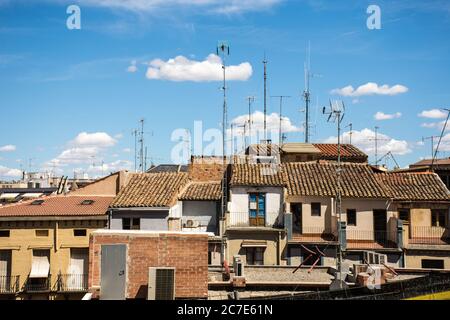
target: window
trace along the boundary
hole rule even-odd
[[[36,237],[48,237],[49,235],[49,230],[35,230],[35,233]]]
[[[31,205],[42,205],[44,202],[44,200],[36,200],[32,202]]]
[[[264,252],[265,248],[246,248],[246,259],[247,265],[264,265]]]
[[[321,203],[311,203],[311,216],[321,216]]]
[[[347,209],[347,225],[350,226],[356,226],[357,224],[357,213],[355,209]]]
[[[74,236],[77,237],[83,237],[87,235],[87,233],[86,229],[75,229],[74,231],[73,229]]]
[[[262,193],[252,193],[250,194],[249,195],[249,216],[250,226],[265,226],[265,218],[266,214],[265,210],[266,206],[265,200],[266,202],[266,195]]]
[[[399,209],[398,211],[399,215],[399,219],[405,221],[409,221],[410,211],[409,209]]]
[[[432,226],[439,227],[445,227],[445,222],[446,210],[439,209],[435,209],[431,211],[432,220],[431,222]]]
[[[88,199],[87,200],[83,200],[81,203],[81,205],[91,205],[96,201]]]
[[[440,259],[422,259],[422,268],[427,269],[444,269],[444,260]]]
[[[140,218],[123,218],[122,221],[122,229],[125,230],[140,230]]]
[[[0,237],[10,237],[10,230],[0,230]]]

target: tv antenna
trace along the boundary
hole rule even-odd
[[[264,58],[263,62],[264,68],[264,139],[267,144],[267,65],[268,61],[266,60],[266,56],[264,53]]]
[[[435,138],[439,138],[441,136],[431,136],[427,137],[422,137],[422,142],[425,142],[425,140],[430,140],[431,142],[431,158],[433,158],[434,152],[434,140]]]
[[[338,147],[337,149],[338,157],[336,175],[336,194],[336,205],[338,217],[338,238],[337,255],[338,259],[337,266],[337,271],[335,279],[335,284],[338,288],[343,289],[345,288],[345,282],[342,278],[342,266],[344,246],[343,237],[343,231],[344,231],[342,219],[342,202],[341,179],[341,124],[344,118],[345,114],[345,104],[341,101],[330,101],[329,110],[324,106],[322,112],[324,115],[328,115],[327,122],[332,122],[337,124]]]
[[[374,127],[375,133],[375,134],[373,138],[366,139],[369,141],[374,141],[375,145],[375,166],[378,166],[380,159],[378,159],[378,142],[381,141],[389,141],[389,139],[383,138],[379,138],[378,135],[378,130],[381,128],[377,126]]]
[[[379,163],[380,162],[384,159],[392,159],[395,164],[394,170],[395,169],[401,168],[400,167],[394,156],[390,150],[389,152],[388,152],[379,159]],[[386,162],[385,163],[386,165]]]
[[[135,128],[132,132],[132,136],[134,136],[134,168],[135,170],[133,171],[137,172],[137,151],[138,135],[139,131],[136,129]]]
[[[252,123],[251,110],[252,105],[255,101],[256,97],[254,96],[249,96],[245,99],[248,100],[248,120],[249,138],[249,145],[251,145],[252,134],[251,127]]]
[[[444,109],[442,110],[447,111],[448,114],[440,136],[438,142],[436,149],[434,150],[434,154],[432,160],[431,167],[432,172],[433,170],[434,163],[439,149],[440,144],[445,132],[450,116],[450,109]]]
[[[350,124],[345,127],[346,128],[350,127],[348,128],[350,128],[349,135],[349,143],[351,146],[352,142],[353,129],[353,125],[352,123],[348,123]]]
[[[279,98],[280,102],[280,104],[279,111],[280,109],[279,116],[279,148],[284,142],[284,137],[285,137],[282,132],[282,120],[283,122],[282,114],[283,100],[286,98],[291,98],[291,96],[279,95],[281,96],[272,96],[272,98]]]

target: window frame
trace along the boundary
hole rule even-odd
[[[7,229],[8,230],[3,230],[5,229],[1,230],[0,231],[0,238],[9,238],[11,235],[11,231]]]
[[[432,209],[431,212],[431,226],[434,227],[440,227],[445,228],[446,224],[446,210],[444,209]],[[442,219],[443,221],[440,220]]]
[[[246,248],[246,264],[249,266],[253,266],[264,265],[264,257],[265,249],[267,248],[261,247],[250,247]],[[250,259],[248,258],[251,257]],[[255,263],[258,262],[260,263]]]
[[[348,209],[346,210],[347,220],[347,226],[357,226],[357,210],[355,209]],[[351,219],[355,222],[350,223],[351,218],[350,220],[349,216],[350,218],[353,214],[353,219]]]
[[[87,230],[85,229],[73,229],[73,236],[76,237],[86,237],[87,235]],[[84,234],[79,235],[81,234],[77,234],[77,232],[80,232]]]
[[[128,218],[122,218],[122,230],[141,230],[140,226],[141,226],[140,220],[142,219],[135,217],[130,217]],[[130,228],[125,228],[125,221],[127,220],[130,222],[127,224],[129,227]],[[138,223],[136,224],[135,222],[137,221]],[[134,228],[137,226],[139,228]]]
[[[311,202],[310,206],[311,208],[311,216],[314,217],[321,217],[322,215],[322,207],[321,202]],[[318,206],[318,208],[314,208],[317,204]],[[316,213],[317,209],[318,209],[318,213],[317,215],[317,211]]]

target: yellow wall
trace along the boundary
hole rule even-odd
[[[50,263],[51,285],[52,287],[56,285],[57,279],[59,273],[66,274],[70,261],[70,252],[71,248],[89,248],[89,236],[92,231],[106,227],[106,220],[87,220],[69,221],[45,221],[44,219],[40,221],[18,221],[8,222],[4,221],[0,222],[0,230],[10,230],[10,238],[0,237],[0,250],[11,250],[11,276],[20,276],[19,290],[22,289],[31,270],[33,249],[50,249]],[[74,229],[86,229],[86,236],[78,237],[74,237]],[[40,237],[36,236],[36,230],[48,230],[48,237]],[[30,295],[24,293],[17,298],[26,298]],[[58,296],[53,295],[52,298],[58,298]]]
[[[413,269],[422,267],[422,259],[431,259],[444,260],[444,268],[450,270],[450,255],[449,251],[433,251],[420,251],[418,252],[414,251],[410,251],[405,253],[405,267]]]
[[[284,252],[287,242],[283,232],[279,235],[279,231],[258,231],[260,232],[250,231],[246,232],[241,230],[232,232],[227,231],[227,248],[226,259],[231,266],[234,255],[240,255],[244,263],[246,263],[246,255],[245,248],[242,248],[242,242],[245,240],[252,240],[265,241],[267,242],[267,246],[264,251],[264,265],[276,265],[280,262],[280,265],[286,264],[284,257]],[[278,247],[278,241],[279,243],[279,250]]]

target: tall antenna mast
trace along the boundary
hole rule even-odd
[[[379,138],[378,137],[378,130],[381,128],[377,126],[375,128],[375,134],[374,138],[370,138],[366,140],[370,141],[374,141],[375,145],[375,166],[377,166],[380,160],[379,158],[378,160],[378,142],[381,141],[389,141],[389,139]]]
[[[434,152],[433,159],[432,157],[431,170],[433,171],[434,164],[438,151],[440,144],[445,132],[450,116],[450,109],[443,109],[443,110],[448,112],[448,114],[440,136],[439,139],[437,146]]]
[[[305,89],[303,93],[303,97],[305,101],[305,143],[309,143],[310,137],[309,128],[310,130],[309,121],[309,116],[310,94],[310,80],[311,76],[310,67],[310,42],[308,45],[307,60],[305,63],[304,71],[305,75]]]
[[[343,289],[345,285],[345,281],[343,281],[342,276],[342,266],[344,246],[343,239],[342,204],[341,177],[341,124],[343,119],[345,115],[345,104],[341,101],[335,101],[333,104],[330,100],[330,109],[327,113],[326,108],[327,107],[323,107],[323,114],[328,114],[328,122],[333,122],[337,123],[338,143],[338,158],[336,174],[337,179],[336,180],[337,189],[336,192],[336,205],[338,217],[338,243],[337,250],[338,264],[337,262],[338,275],[335,279],[338,285],[338,288]]]
[[[216,49],[217,55],[221,54],[223,65],[222,64],[223,73],[223,116],[222,127],[223,143],[222,147],[223,159],[223,169],[224,175],[222,185],[221,213],[222,220],[224,220],[227,207],[227,171],[226,148],[226,141],[227,119],[227,100],[226,73],[226,58],[230,53],[230,47],[226,41],[220,41]],[[222,248],[222,261],[224,258],[224,252]]]
[[[137,150],[138,134],[138,130],[136,129],[132,131],[132,135],[134,136],[134,171],[137,172]]]
[[[143,119],[140,120],[141,128],[139,140],[140,146],[140,162],[139,166],[140,172],[144,172],[145,171],[144,164],[145,161],[144,156],[144,124],[145,120]]]
[[[264,61],[263,59],[264,69],[264,139],[266,143],[267,141],[267,123],[266,119],[267,115],[267,62],[265,54],[264,56]]]
[[[279,119],[279,148],[284,142],[284,137],[282,133],[282,122],[283,120],[282,115],[283,99],[286,98],[291,98],[291,96],[287,96],[282,95],[278,96],[272,96],[272,98],[279,98],[280,100]]]

